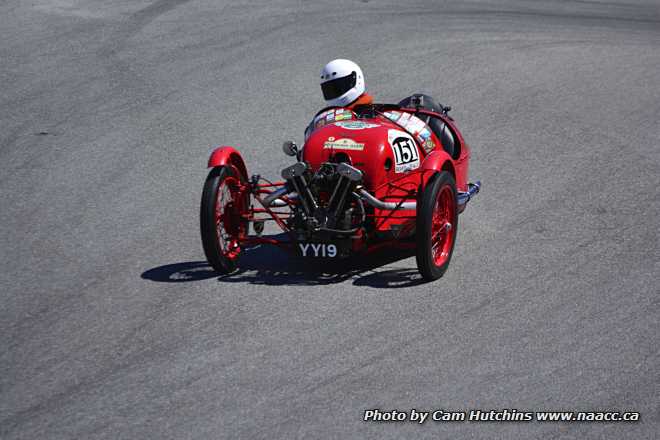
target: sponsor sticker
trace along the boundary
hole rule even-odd
[[[422,130],[426,125],[424,121],[420,119],[413,116],[412,118],[411,116],[409,127],[407,127],[410,131],[414,132],[418,132]]]
[[[388,118],[403,127],[407,132],[412,134],[427,153],[437,146],[431,140],[431,132],[427,124],[420,118],[412,114],[405,112],[390,111],[385,113]]]
[[[325,149],[336,149],[345,150],[360,151],[364,150],[365,143],[358,143],[351,139],[347,138],[343,138],[335,140],[334,138],[330,138],[323,144]]]
[[[316,129],[335,121],[346,120],[354,119],[354,115],[351,110],[347,109],[339,109],[332,109],[324,111],[314,118],[313,123],[313,128]]]
[[[401,117],[399,118],[398,123],[403,126],[405,127],[410,119],[411,115],[410,113],[403,113]]]
[[[395,161],[395,173],[401,173],[419,168],[420,164],[419,152],[416,144],[411,135],[406,132],[394,129],[390,129],[388,132],[388,141],[392,151]]]
[[[338,126],[350,130],[356,130],[372,128],[380,126],[377,124],[373,124],[360,121],[341,121],[334,124]]]
[[[401,116],[401,112],[395,111],[392,111],[384,113],[385,116],[393,121],[397,121]]]

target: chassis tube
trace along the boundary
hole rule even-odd
[[[263,202],[266,207],[270,206],[275,200],[280,198],[281,197],[286,195],[290,192],[288,188],[285,186],[282,187],[277,189],[273,191],[267,196],[263,199]]]

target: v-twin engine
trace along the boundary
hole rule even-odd
[[[363,201],[355,191],[362,180],[362,172],[346,163],[323,163],[314,173],[306,162],[299,162],[282,170],[282,176],[286,181],[286,192],[290,193],[295,192],[300,203],[294,209],[288,225],[295,231],[302,235],[308,237],[315,232],[325,232],[342,235],[355,233],[364,223],[366,216]]]

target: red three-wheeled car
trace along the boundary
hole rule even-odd
[[[218,272],[227,273],[235,269],[242,249],[259,244],[270,244],[288,248],[306,258],[341,258],[357,253],[369,253],[385,246],[415,247],[418,270],[426,280],[433,280],[442,276],[449,265],[457,235],[458,217],[468,202],[480,190],[480,182],[468,183],[469,148],[448,112],[450,107],[428,109],[413,100],[406,105],[372,104],[353,108],[330,108],[318,113],[307,130],[304,145],[300,149],[292,142],[284,142],[284,152],[297,160],[281,172],[282,181],[270,182],[256,175],[250,176],[239,152],[228,145],[216,148],[207,163],[211,169],[204,186],[201,207],[201,236],[207,260]],[[286,234],[286,239],[263,236],[264,221],[274,221]]]

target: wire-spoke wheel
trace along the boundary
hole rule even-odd
[[[449,172],[443,171],[432,176],[424,189],[417,215],[417,231],[416,235],[417,243],[417,251],[416,255],[418,268],[424,279],[429,280],[435,280],[441,277],[447,269],[452,256],[458,224],[457,203],[457,193],[454,179]]]
[[[241,251],[240,242],[247,235],[248,227],[248,222],[245,216],[249,209],[249,194],[244,189],[245,183],[241,175],[230,166],[220,166],[212,169],[206,180],[202,197],[200,213],[200,224],[203,248],[209,264],[217,271],[221,273],[229,273],[235,270],[237,261]]]

